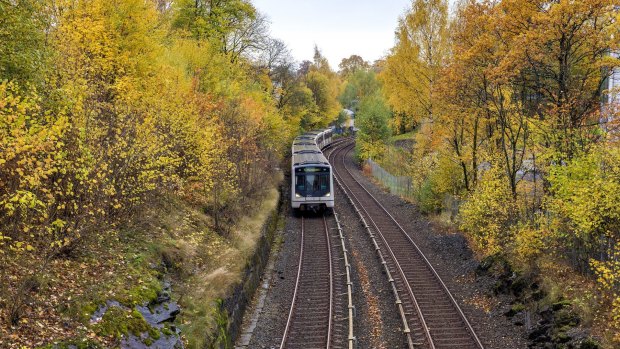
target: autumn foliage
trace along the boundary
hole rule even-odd
[[[460,1],[456,7],[453,20],[448,20],[447,1],[413,1],[411,10],[401,19],[397,34],[397,43],[386,60],[386,66],[381,75],[387,100],[397,113],[393,125],[394,131],[403,132],[417,127],[410,171],[422,207],[438,212],[447,198],[461,202],[458,222],[481,255],[499,254],[507,257],[519,270],[538,271],[541,276],[566,267],[585,276],[592,284],[582,286],[578,292],[563,290],[563,295],[600,311],[594,320],[608,343],[620,343],[620,310],[618,262],[618,177],[617,106],[610,97],[618,92],[606,90],[607,78],[620,64],[616,54],[619,48],[618,2],[609,0],[548,1],[504,0],[500,1]]]
[[[266,23],[250,2],[244,0],[210,1],[36,1],[0,1],[0,280],[0,318],[4,325],[15,326],[22,318],[32,280],[39,279],[55,261],[88,251],[96,254],[108,239],[116,240],[117,227],[135,219],[141,210],[163,196],[180,197],[213,217],[214,229],[225,237],[234,221],[274,183],[269,182],[288,141],[301,129],[327,125],[339,110],[335,73],[314,63],[307,72],[297,74],[284,46],[267,35]],[[277,71],[292,75],[290,84],[279,77]]]

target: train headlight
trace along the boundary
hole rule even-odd
[[[295,197],[297,198],[301,198],[303,196],[299,195],[301,194],[295,193]]]
[[[329,192],[325,194],[324,197],[330,197],[331,195],[331,193]]]

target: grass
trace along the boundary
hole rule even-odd
[[[392,143],[397,141],[408,140],[413,140],[417,131],[411,131],[406,133],[392,136],[391,138],[390,136],[389,142]]]
[[[257,206],[253,215],[241,218],[232,231],[229,238],[225,239],[211,232],[205,232],[204,238],[189,242],[183,239],[178,241],[178,247],[186,257],[184,261],[183,269],[195,271],[184,281],[178,292],[180,296],[179,302],[183,310],[179,317],[180,327],[188,344],[187,348],[202,348],[215,338],[209,338],[208,334],[217,336],[216,329],[221,327],[222,315],[219,311],[219,300],[226,297],[231,290],[240,280],[242,273],[255,249],[262,227],[277,205],[279,197],[278,190],[272,189],[267,194],[261,204]]]

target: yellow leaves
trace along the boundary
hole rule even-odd
[[[590,260],[590,264],[597,278],[596,280],[604,300],[607,304],[611,304],[611,307],[609,316],[611,321],[610,326],[616,333],[620,333],[620,246],[616,245],[608,251],[609,257],[606,261]],[[620,344],[620,336],[616,335],[612,339],[616,344]]]
[[[491,169],[486,172],[476,190],[472,192],[470,196],[460,209],[461,227],[477,244],[477,248],[482,252],[486,254],[492,254],[504,250],[511,238],[510,227],[510,223],[516,213],[516,206],[509,189],[501,177],[501,169],[495,164]]]
[[[405,124],[406,130],[410,130],[413,126],[421,120],[432,117],[436,112],[436,97],[433,93],[440,71],[448,54],[447,9],[447,2],[442,0],[431,1],[413,1],[412,8],[401,21],[397,33],[398,42],[386,60],[385,68],[380,75],[389,103],[398,114],[397,118],[403,118],[405,114],[408,120],[398,121]]]
[[[51,224],[51,226],[55,229],[61,229],[65,227],[66,223],[65,221],[60,219],[55,219]]]
[[[552,221],[552,228],[557,235],[570,234],[588,244],[592,243],[602,236],[617,241],[620,237],[617,232],[620,225],[620,209],[617,204],[620,199],[620,179],[612,169],[620,164],[620,156],[617,151],[597,147],[592,150],[590,154],[577,158],[564,166],[552,166],[550,180],[553,196],[547,199],[547,209],[559,218]]]
[[[545,231],[533,227],[529,225],[518,225],[512,229],[515,237],[514,241],[513,250],[516,256],[523,265],[527,265],[535,262],[537,257],[547,248],[544,241],[545,236],[547,235]]]
[[[20,254],[24,252],[32,252],[36,250],[32,245],[22,241],[17,241],[15,242],[10,244],[9,246],[9,250],[18,254]],[[2,246],[1,242],[0,244],[0,248]],[[4,253],[1,249],[0,252]]]
[[[594,272],[597,276],[597,281],[602,289],[606,291],[616,291],[620,290],[620,246],[616,246],[609,250],[609,259],[605,261],[601,261],[593,259],[590,260],[590,264]]]

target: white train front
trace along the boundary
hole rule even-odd
[[[291,189],[291,204],[293,209],[310,210],[319,210],[334,208],[334,200],[332,168],[327,159],[322,152],[323,149],[331,145],[333,132],[330,128],[324,130],[312,131],[299,136],[294,140],[292,148]]]

